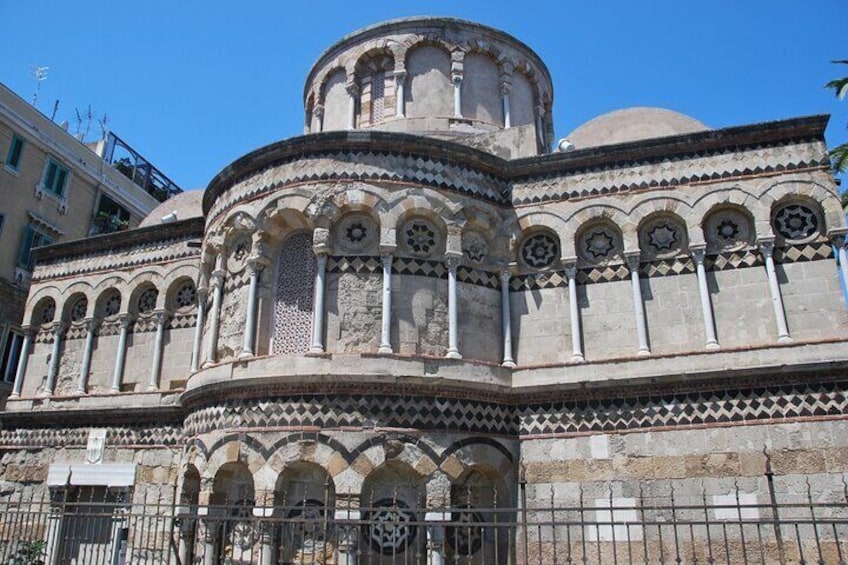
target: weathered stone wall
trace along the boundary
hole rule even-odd
[[[464,359],[485,361],[499,364],[503,358],[502,344],[501,303],[500,290],[464,283],[457,283],[457,291],[459,328],[458,337],[458,343],[460,352]]]
[[[378,274],[364,274],[345,273],[329,275],[327,281],[327,351],[344,353],[351,352],[376,352],[380,344],[382,308],[382,276]]]
[[[836,265],[833,261],[816,261],[782,264],[777,267],[790,335],[796,340],[809,340],[825,338],[841,337],[845,335],[845,328],[848,324],[848,309],[846,309]]]
[[[618,281],[584,285],[577,284],[578,302],[580,309],[585,359],[592,360],[634,356],[639,348],[636,333],[636,322],[630,280]]]
[[[127,392],[142,392],[146,390],[149,382],[153,356],[154,343],[156,334],[154,330],[143,332],[133,332],[128,337],[126,358],[121,388]]]
[[[529,364],[561,363],[568,361],[571,356],[569,301],[567,288],[551,288],[510,293],[511,312],[513,327],[513,347],[516,363],[520,365]]]
[[[78,387],[79,377],[82,361],[85,339],[64,339],[62,345],[60,361],[56,383],[55,393],[62,395],[76,394]]]
[[[119,340],[119,335],[98,335],[94,340],[94,347],[92,355],[91,368],[88,383],[88,390],[92,392],[106,392],[110,390],[117,355]]]
[[[777,339],[777,330],[767,278],[764,266],[718,271],[708,271],[707,274],[713,307],[718,341],[722,347],[734,347],[774,343]]]
[[[676,276],[640,278],[649,335],[649,343],[652,354],[676,353],[684,351],[701,349],[705,341],[703,319],[697,277],[694,273]]]
[[[182,328],[171,328],[165,332],[160,383],[160,388],[164,390],[183,387],[190,372],[190,366],[195,333],[195,328],[191,326]]]
[[[447,351],[448,340],[447,329],[447,281],[442,279],[416,276],[399,275],[392,278],[393,293],[392,310],[393,325],[392,340],[393,350],[403,355],[419,355],[443,357]]]

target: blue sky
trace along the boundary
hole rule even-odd
[[[848,140],[848,100],[841,103],[822,85],[832,78],[848,75],[848,65],[833,65],[830,60],[848,58],[845,36],[848,10],[845,0],[771,1],[690,0],[548,2],[368,0],[301,3],[260,0],[242,3],[186,0],[167,2],[0,0],[0,33],[4,46],[0,64],[0,80],[29,101],[34,90],[33,65],[49,66],[48,78],[41,86],[38,107],[49,116],[55,100],[60,100],[57,121],[68,119],[75,131],[74,110],[92,107],[96,117],[107,113],[109,126],[184,188],[203,188],[221,168],[252,149],[302,132],[302,89],[307,70],[324,49],[346,33],[378,21],[412,15],[443,15],[473,20],[505,30],[534,48],[547,64],[555,82],[555,135],[562,137],[587,120],[611,110],[638,105],[666,107],[692,116],[715,128],[820,113],[833,114],[826,136],[831,146]]]

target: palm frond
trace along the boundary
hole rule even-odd
[[[830,155],[834,170],[840,173],[845,172],[848,168],[848,143],[844,143],[830,150]]]
[[[844,99],[847,94],[848,96],[848,77],[833,80],[826,83],[825,87],[834,89],[836,95],[840,100]]]

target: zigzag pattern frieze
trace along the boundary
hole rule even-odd
[[[264,427],[292,427],[315,426],[325,428],[361,427],[384,427],[435,430],[459,430],[471,432],[514,435],[516,431],[513,411],[510,406],[476,400],[410,396],[360,395],[304,395],[289,398],[232,400],[194,410],[185,420],[185,431],[190,436],[215,430]]]
[[[273,164],[260,173],[245,179],[237,179],[233,185],[217,198],[209,213],[209,218],[213,218],[245,199],[249,199],[281,189],[287,185],[305,182],[318,182],[339,180],[358,181],[388,181],[411,182],[453,191],[503,205],[508,203],[508,185],[506,181],[460,164],[405,154],[340,151],[328,154],[312,154],[289,159]]]
[[[671,157],[641,159],[637,162],[627,161],[602,166],[583,169],[574,169],[542,178],[533,178],[514,181],[512,187],[512,204],[521,205],[659,188],[771,173],[829,166],[829,162],[820,145],[806,140],[797,140],[783,145],[715,150]],[[739,163],[759,163],[756,167],[740,167]]]
[[[182,238],[161,241],[143,245],[118,253],[111,249],[96,252],[67,259],[60,259],[53,262],[48,262],[38,265],[32,281],[39,281],[68,276],[120,269],[167,261],[174,261],[190,257],[200,256],[200,249],[186,246],[187,239]]]
[[[0,430],[0,448],[48,447],[52,446],[73,447],[85,447],[90,428],[50,427],[52,428],[20,429]],[[183,440],[182,427],[175,425],[149,427],[129,427],[119,426],[107,428],[107,446],[146,446],[165,445],[172,446],[181,444]]]
[[[831,383],[790,385],[775,387],[672,394],[661,396],[601,399],[541,404],[519,409],[520,435],[576,434],[609,431],[743,422],[848,415],[848,382]]]

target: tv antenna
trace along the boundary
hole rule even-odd
[[[32,68],[32,74],[33,78],[36,82],[35,90],[33,96],[32,101],[32,105],[35,106],[36,104],[41,82],[47,79],[47,72],[50,68],[47,66],[43,66],[37,65]]]

